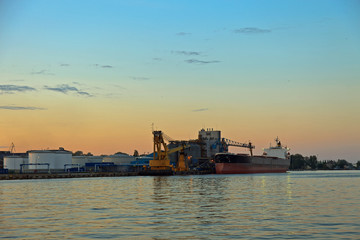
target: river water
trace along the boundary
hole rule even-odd
[[[103,178],[23,180],[0,181],[0,238],[37,239],[212,239],[360,239],[360,171],[306,171],[304,172],[290,172],[283,174],[215,175],[208,175],[153,177],[148,176]]]

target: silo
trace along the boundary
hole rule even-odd
[[[21,164],[27,164],[29,161],[27,157],[22,156],[18,156],[14,155],[15,156],[5,156],[4,159],[4,168],[10,170],[10,171],[14,171],[16,172],[20,171]],[[23,166],[23,170],[29,169],[28,168],[28,166]]]
[[[117,154],[109,156],[103,158],[103,162],[105,163],[110,162],[114,163],[116,165],[130,165],[133,160],[134,162],[135,158],[136,157],[125,154]]]
[[[51,170],[64,170],[64,166],[67,164],[72,164],[72,153],[69,151],[64,150],[61,148],[58,150],[35,150],[29,151],[29,163],[32,164],[49,164],[50,171]],[[29,165],[29,169],[37,170],[40,169],[45,169],[49,168],[45,165]]]

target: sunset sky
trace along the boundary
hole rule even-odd
[[[127,0],[120,1],[0,0],[0,150],[6,150],[13,141],[18,152],[34,149],[56,149],[60,146],[72,151],[80,150],[97,154],[111,154],[120,151],[132,154],[136,148],[140,153],[152,151],[152,125],[175,139],[195,139],[201,127],[222,130],[222,136],[240,142],[252,141],[257,155],[277,136],[292,149],[291,154],[317,155],[320,160],[333,159],[345,159],[352,162],[360,160],[360,0],[305,0],[259,1],[221,0],[217,1]],[[234,152],[242,152],[246,150],[231,148]]]

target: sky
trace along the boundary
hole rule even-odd
[[[271,0],[174,1],[170,0],[77,1],[57,0],[0,0],[0,150],[7,150],[13,141],[17,152],[31,150],[64,148],[71,151],[79,150],[96,154],[112,154],[119,151],[132,154],[136,148],[141,153],[152,152],[152,128],[161,130],[174,139],[196,139],[200,128],[211,128],[222,131],[222,137],[241,142],[251,141],[256,146],[254,154],[259,154],[278,136],[290,149],[292,154],[298,153],[305,156],[316,155],[319,160],[342,159],[354,162],[360,159],[360,1],[356,0]],[[234,152],[242,152],[246,149],[230,148]]]

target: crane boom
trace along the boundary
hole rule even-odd
[[[175,152],[180,151],[182,150],[190,147],[190,145],[186,144],[183,145],[175,148],[172,148],[168,150],[168,154],[171,154]]]
[[[223,138],[222,139],[223,143],[224,143],[228,146],[230,146],[241,147],[254,149],[256,147],[254,146],[249,142],[248,144],[244,143],[240,143],[229,139]]]
[[[222,137],[222,142],[224,146],[228,147],[230,146],[241,147],[248,148],[250,152],[251,156],[253,156],[253,151],[251,150],[255,148],[250,141],[249,141],[248,145],[247,143],[240,143],[229,139],[223,138]]]

